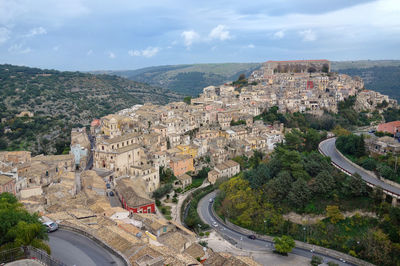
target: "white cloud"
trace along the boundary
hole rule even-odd
[[[93,50],[91,49],[87,51],[87,55],[89,56],[93,54]]]
[[[42,35],[47,34],[47,32],[45,28],[41,27],[39,27],[31,29],[29,33],[24,36],[29,37],[33,37],[37,35]]]
[[[112,59],[116,58],[116,56],[113,52],[109,52],[109,58]]]
[[[53,49],[55,51],[59,51],[59,46],[54,46]]]
[[[141,52],[138,50],[129,50],[128,53],[130,56],[141,56]]]
[[[188,48],[195,42],[199,40],[200,39],[200,35],[196,32],[193,30],[188,30],[190,31],[185,31],[181,33],[181,36],[184,40],[184,45]]]
[[[149,47],[144,50],[142,50],[142,54],[144,57],[148,57],[149,58],[154,56],[159,52],[159,48],[157,47]]]
[[[278,31],[273,34],[273,39],[280,39],[284,38],[285,34],[284,30],[279,30],[281,31]]]
[[[232,39],[232,36],[231,36],[229,31],[228,31],[226,26],[224,25],[219,25],[217,26],[211,30],[210,35],[209,33],[209,38],[212,39],[218,39],[222,41],[230,39]]]
[[[246,47],[252,49],[256,47],[254,46],[256,45],[250,44]]]
[[[4,27],[0,27],[0,44],[1,44],[7,41],[10,37],[10,31],[8,29]]]
[[[15,44],[11,46],[10,46],[8,50],[10,53],[19,54],[24,54],[29,53],[31,52],[31,48],[27,47],[24,47],[23,44]]]
[[[303,41],[307,42],[311,41],[315,41],[317,38],[316,34],[315,33],[315,32],[310,29],[307,30],[299,31],[299,35],[301,36]]]
[[[129,50],[128,53],[131,56],[141,56],[149,58],[155,56],[160,50],[160,48],[156,47],[147,47],[146,49],[140,50]]]

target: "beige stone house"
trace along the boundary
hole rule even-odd
[[[240,164],[236,162],[231,160],[228,160],[224,162],[215,166],[213,170],[208,173],[208,181],[213,184],[220,178],[226,178],[224,177],[230,178],[239,173],[240,171]]]
[[[185,173],[186,174],[183,174],[179,176],[177,176],[178,182],[179,183],[178,186],[182,187],[184,189],[188,186],[192,184],[192,177],[189,175]]]

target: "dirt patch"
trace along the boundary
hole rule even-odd
[[[294,212],[291,212],[283,215],[283,218],[290,221],[294,223],[306,225],[319,223],[318,222],[321,220],[326,218],[328,216],[324,215],[314,215],[310,214],[306,215],[301,215]],[[356,211],[346,212],[343,213],[344,217],[351,217],[357,214],[361,216],[367,216],[373,218],[377,218],[377,214],[370,212],[366,212],[359,210],[354,210]]]

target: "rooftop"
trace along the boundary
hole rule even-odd
[[[11,178],[5,175],[0,175],[0,185],[4,185],[14,180],[14,179]]]
[[[137,207],[153,203],[153,201],[149,199],[142,197],[139,196],[132,187],[135,184],[132,184],[131,180],[127,179],[119,179],[115,182],[117,183],[116,189],[118,193],[122,195],[126,201],[128,206],[131,207]]]

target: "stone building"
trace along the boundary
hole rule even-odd
[[[195,170],[193,164],[193,158],[189,155],[176,155],[170,159],[170,167],[172,170],[175,176],[179,176],[186,173],[190,171],[194,171]]]
[[[15,181],[16,180],[5,175],[0,175],[0,194],[4,192],[6,192],[10,193],[14,195],[16,195]]]

